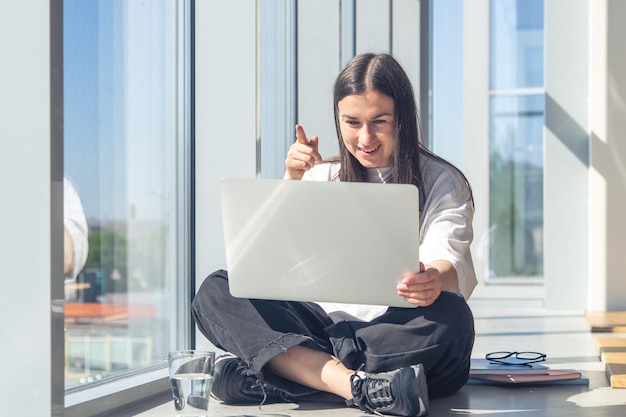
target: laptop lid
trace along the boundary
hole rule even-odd
[[[348,303],[414,307],[396,294],[396,284],[404,273],[419,270],[419,193],[414,185],[255,179],[221,179],[220,190],[227,266],[231,294],[236,297],[285,300]]]

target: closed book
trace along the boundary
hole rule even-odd
[[[492,375],[496,374],[505,375],[513,374],[517,375],[528,374],[548,374],[549,367],[538,363],[534,363],[526,365],[506,365],[493,363],[493,362],[483,358],[472,358],[470,368],[470,376],[477,375],[486,375],[484,374]]]
[[[610,382],[611,387],[616,388],[626,388],[626,364],[606,363],[605,367],[606,375]]]
[[[574,370],[559,370],[549,369],[546,374],[495,374],[471,375],[469,378],[503,384],[526,384],[569,381],[578,380],[579,383],[584,384],[588,384],[588,378],[583,379],[581,372]]]

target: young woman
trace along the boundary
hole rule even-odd
[[[339,74],[334,86],[334,111],[340,151],[338,161],[324,161],[318,151],[318,136],[308,138],[301,126],[296,126],[296,141],[291,147],[285,161],[285,180],[360,181],[415,184],[420,193],[420,270],[403,276],[397,286],[397,295],[420,308],[410,308],[238,299],[229,294],[226,271],[216,271],[205,280],[193,303],[193,315],[201,332],[216,346],[230,353],[218,359],[212,392],[218,399],[230,404],[272,401],[295,401],[322,392],[333,394],[367,412],[411,416],[428,414],[428,397],[452,395],[466,383],[474,337],[473,317],[466,302],[476,283],[469,247],[472,240],[473,199],[470,186],[462,173],[450,164],[426,150],[421,144],[416,103],[409,79],[397,61],[388,54],[364,54],[356,57]]]

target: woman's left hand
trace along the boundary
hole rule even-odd
[[[420,262],[420,272],[413,273],[403,276],[397,287],[398,294],[408,302],[415,305],[424,307],[433,304],[442,292],[441,272],[436,268],[430,265],[425,265]]]

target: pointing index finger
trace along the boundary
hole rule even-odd
[[[302,126],[298,124],[296,126],[296,138],[297,142],[308,145],[309,141],[306,136],[305,132]]]
[[[306,153],[314,158],[315,162],[320,163],[324,161],[318,151],[318,143],[319,139],[318,136],[314,136],[309,139],[306,135],[302,126],[298,124],[296,126],[296,143],[304,145],[309,148],[309,152]]]

